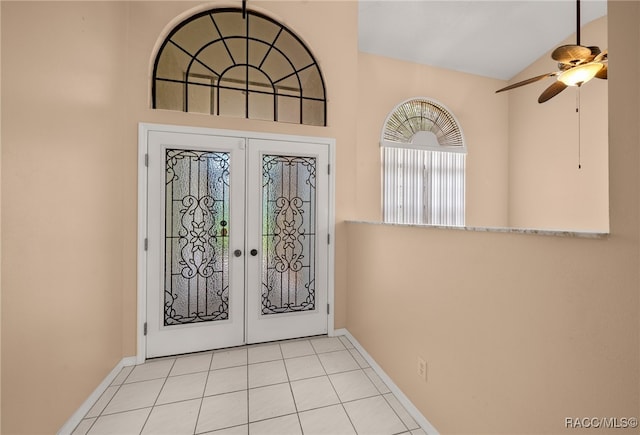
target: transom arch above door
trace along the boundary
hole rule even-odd
[[[171,30],[161,45],[154,63],[152,82],[152,105],[154,109],[163,109],[321,126],[326,126],[326,96],[324,80],[320,68],[311,51],[298,35],[282,24],[264,14],[249,10],[244,14],[240,8],[216,8],[200,12],[182,21]]]

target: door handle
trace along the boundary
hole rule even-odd
[[[250,252],[251,256],[256,256],[258,253],[257,249],[252,249]]]
[[[234,252],[234,256],[236,257],[240,257],[242,255],[242,251],[240,249],[236,249]]]

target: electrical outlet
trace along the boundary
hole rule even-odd
[[[418,358],[417,371],[419,376],[426,382],[427,380],[427,364],[426,362],[423,358],[419,357]]]

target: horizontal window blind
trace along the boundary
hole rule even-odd
[[[465,153],[433,151],[407,148],[383,147],[384,222],[393,223],[445,225],[443,226],[464,226],[465,206]]]

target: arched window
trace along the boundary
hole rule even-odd
[[[324,82],[318,65],[312,54],[300,38],[284,26],[266,16],[253,11],[247,11],[244,17],[240,8],[220,8],[206,11],[189,18],[175,27],[164,41],[155,60],[152,89],[153,108],[227,116],[325,126],[326,122],[326,103]]]
[[[394,223],[445,225],[448,226],[465,226],[465,166],[466,148],[462,131],[456,119],[450,111],[438,102],[423,98],[416,98],[404,102],[397,106],[388,116],[383,129],[381,140],[383,167],[383,213],[385,222]]]

